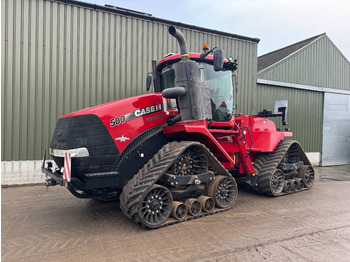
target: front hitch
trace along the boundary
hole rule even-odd
[[[46,161],[46,149],[44,152],[42,165],[41,170],[46,176],[48,178],[45,180],[45,184],[48,188],[50,186],[54,186],[58,184],[62,186],[64,185],[64,182],[63,175],[57,167],[57,169],[53,171],[52,166],[53,168],[53,166],[52,162]]]

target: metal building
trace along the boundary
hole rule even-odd
[[[44,149],[48,148],[58,118],[63,114],[110,101],[145,93],[145,80],[153,59],[160,60],[166,54],[179,52],[178,42],[169,35],[167,30],[169,25],[176,26],[184,33],[191,51],[201,52],[204,41],[211,47],[216,46],[225,50],[226,55],[237,59],[240,67],[236,72],[237,92],[236,91],[237,112],[250,113],[256,112],[257,88],[257,46],[259,39],[237,35],[161,19],[145,13],[108,6],[99,6],[78,1],[62,0],[2,0],[1,5],[1,49],[2,55],[1,84],[2,88],[1,127],[2,184],[11,184],[32,183],[44,181],[40,171],[40,165]]]
[[[314,152],[314,154],[308,154],[323,166],[345,164],[350,164],[350,62],[333,43],[326,34],[321,34],[262,56],[258,57],[258,108],[273,108],[274,100],[288,100],[288,121],[290,130],[294,132],[294,138],[302,144],[306,152]]]
[[[2,19],[1,23],[2,31],[1,43],[2,55],[2,118],[2,161],[21,160],[38,160],[42,158],[43,150],[48,147],[58,117],[63,114],[110,101],[145,93],[145,78],[151,70],[151,59],[159,60],[169,52],[180,52],[175,39],[168,34],[167,29],[169,25],[174,25],[182,30],[189,44],[189,50],[200,52],[205,41],[212,47],[217,46],[225,50],[227,56],[237,58],[241,66],[237,73],[238,88],[238,110],[248,114],[257,110],[251,101],[250,96],[256,92],[257,39],[184,24],[157,18],[145,13],[113,7],[99,6],[78,1],[56,0],[3,0],[1,4]]]

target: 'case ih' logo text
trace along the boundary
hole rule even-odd
[[[144,108],[136,110],[135,110],[133,114],[137,117],[138,117],[150,114],[161,110],[162,108],[162,104],[159,104],[155,105]]]
[[[113,127],[117,125],[122,124],[133,119],[147,115],[157,112],[162,110],[163,106],[162,104],[158,104],[150,106],[144,108],[138,109],[131,113],[118,117],[117,117],[110,119],[110,126]]]

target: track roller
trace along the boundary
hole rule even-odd
[[[298,190],[299,184],[298,186],[298,181],[294,179],[292,179],[291,184],[291,191],[294,192],[298,191]]]
[[[314,182],[314,180],[315,176],[313,167],[309,165],[304,165],[303,167],[298,170],[298,177],[304,180],[304,187],[309,189],[310,188],[311,188]]]
[[[212,212],[215,206],[215,202],[211,197],[205,196],[200,196],[198,199],[202,206],[202,209],[203,211],[208,213]]]
[[[298,184],[297,189],[298,190],[302,190],[304,187],[304,180],[300,178],[295,178],[295,182],[296,180]]]
[[[187,206],[181,202],[177,201],[173,201],[171,216],[178,220],[182,220],[186,217],[188,210]]]
[[[235,181],[232,177],[227,176],[217,175],[214,180],[209,183],[208,188],[208,196],[214,199],[216,206],[220,208],[225,208],[229,207],[233,205],[237,197],[237,185]]]
[[[190,215],[195,216],[199,215],[201,211],[202,207],[200,201],[194,198],[188,198],[185,202],[186,207],[187,205],[188,212]]]
[[[291,193],[291,181],[290,180],[286,180],[284,185],[283,192],[287,193]]]

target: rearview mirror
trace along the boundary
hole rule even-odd
[[[177,99],[179,97],[183,97],[187,95],[187,89],[185,87],[179,86],[181,87],[173,87],[165,89],[162,92],[162,96],[165,98],[172,98]]]
[[[149,91],[152,83],[152,76],[149,74],[151,73],[149,73],[146,79],[146,90]]]
[[[218,50],[215,50],[213,55],[214,57],[213,63],[214,65],[214,70],[217,71],[221,71],[223,69],[224,61],[224,51],[220,49],[216,49]]]

